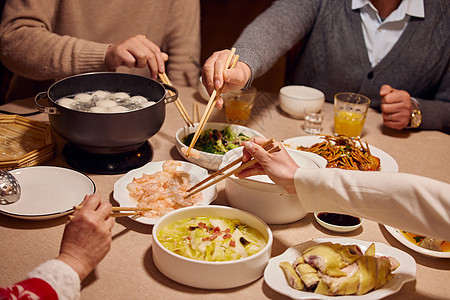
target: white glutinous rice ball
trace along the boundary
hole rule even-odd
[[[74,99],[68,98],[62,98],[58,100],[57,103],[62,106],[68,108],[72,108],[73,105],[76,101]]]
[[[80,94],[75,95],[74,99],[79,101],[82,102],[90,102],[92,99],[92,95],[84,93],[80,93]]]
[[[153,105],[157,103],[153,101],[148,101],[146,102],[141,104],[142,108],[145,108]]]
[[[122,106],[116,106],[111,108],[110,109],[109,107],[108,112],[126,112],[130,110]]]
[[[109,96],[110,94],[111,93],[106,91],[100,90],[98,90],[94,92],[93,91],[92,96],[97,98],[98,99],[103,99]]]
[[[102,107],[94,106],[90,108],[90,111],[96,113],[106,113],[108,112],[106,108]]]
[[[128,94],[124,92],[118,92],[116,93],[115,93],[111,96],[116,100],[124,100],[130,98],[129,94]]]
[[[96,102],[96,106],[106,108],[110,108],[114,107],[118,105],[115,101],[111,100],[103,99],[105,100],[99,100]]]
[[[134,104],[141,104],[147,102],[148,102],[147,98],[146,98],[142,96],[134,96],[130,98],[130,102]]]

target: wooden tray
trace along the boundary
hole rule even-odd
[[[0,169],[8,170],[23,167],[37,165],[46,161],[53,157],[53,150],[54,144],[51,135],[51,129],[49,124],[33,120],[17,115],[0,115]]]

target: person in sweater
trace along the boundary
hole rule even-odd
[[[267,140],[260,137],[254,137],[248,142],[244,143],[244,156],[243,161],[247,161],[253,156],[259,163],[244,170],[236,175],[241,178],[255,175],[267,174],[273,181],[285,189],[288,193],[297,194],[299,200],[306,212],[318,212],[322,211],[355,215],[404,230],[450,241],[450,197],[450,184],[411,174],[403,173],[393,173],[377,171],[357,171],[331,168],[305,169],[299,168],[280,142],[274,143],[280,146],[281,151],[269,153],[259,146]]]
[[[358,92],[371,98],[371,106],[381,111],[384,125],[399,130],[412,126],[421,129],[439,130],[450,134],[450,21],[448,17],[450,13],[450,2],[445,0],[347,0],[343,1],[323,0],[278,0],[250,24],[245,29],[235,43],[236,53],[240,55],[240,61],[234,69],[222,72],[229,50],[217,51],[204,63],[203,74],[204,85],[209,92],[222,86],[225,81],[224,91],[244,88],[250,85],[252,80],[266,72],[278,58],[300,42],[301,46],[291,84],[308,85],[321,90],[326,94],[326,100],[331,102],[336,92]],[[416,116],[410,124],[413,112]],[[422,118],[417,117],[419,110]]]
[[[14,73],[6,97],[7,101],[34,96],[39,92],[45,91],[56,80],[79,73],[110,71],[129,73],[155,78],[158,72],[166,72],[173,84],[177,86],[197,86],[199,70],[190,62],[190,56],[200,59],[200,7],[199,0],[169,0],[165,1],[147,0],[134,3],[125,0],[115,1],[99,0],[95,1],[85,0],[80,1],[62,0],[6,0],[0,26],[0,58],[3,64]]]
[[[97,265],[106,255],[109,251],[111,246],[111,231],[115,221],[110,215],[112,205],[108,202],[102,202],[97,194],[93,194],[85,197],[82,208],[74,213],[74,218],[67,223],[63,235],[59,255],[54,259],[48,261],[42,264],[28,274],[27,279],[8,287],[0,287],[0,299],[80,299],[80,283]]]

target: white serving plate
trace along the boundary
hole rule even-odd
[[[371,154],[379,158],[381,166],[381,171],[386,172],[398,172],[399,168],[397,163],[394,158],[385,152],[375,146],[369,145],[370,150]],[[293,149],[297,149],[298,146],[302,146],[307,147],[311,146],[314,144],[325,141],[319,136],[303,136],[295,137],[287,139],[282,142],[285,147]]]
[[[450,258],[450,252],[443,252],[426,249],[414,244],[407,240],[405,236],[400,232],[399,233],[400,230],[387,225],[383,225],[391,235],[401,243],[408,248],[424,255],[440,258]]]
[[[415,280],[416,268],[416,263],[413,257],[406,253],[400,250],[382,243],[375,242],[376,255],[383,256],[390,256],[394,257],[399,261],[400,265],[394,272],[395,276],[385,285],[381,288],[363,295],[335,296],[330,296],[301,291],[295,289],[289,286],[282,270],[279,266],[279,263],[285,261],[293,262],[305,250],[313,245],[326,242],[339,243],[343,245],[358,245],[364,253],[372,242],[348,238],[319,238],[303,243],[294,246],[289,248],[282,254],[270,259],[264,273],[264,278],[269,287],[278,292],[293,299],[314,299],[365,300],[380,299],[398,292],[405,283]]]
[[[130,171],[115,182],[113,195],[114,199],[118,202],[121,207],[136,207],[137,201],[128,195],[129,193],[126,187],[135,178],[142,177],[142,174],[152,174],[160,170],[161,172],[164,161],[158,162],[151,162],[139,168]],[[180,161],[181,165],[178,170],[187,172],[191,174],[190,183],[193,185],[202,180],[208,176],[208,171],[205,169],[191,163]],[[197,205],[209,205],[217,196],[217,190],[215,185],[214,185],[202,191],[203,195],[203,200]],[[161,217],[150,218],[146,217],[133,218],[139,222],[145,224],[154,225]]]
[[[65,168],[52,166],[33,166],[11,170],[10,173],[17,178],[21,187],[21,195],[20,200],[15,203],[4,205],[0,205],[0,212],[7,215],[21,219],[40,220],[52,219],[69,214],[73,211],[73,207],[80,204],[86,195],[91,194],[95,192],[95,185],[89,177],[77,171]]]

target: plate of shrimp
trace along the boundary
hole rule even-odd
[[[118,203],[122,207],[150,208],[151,210],[142,212],[137,216],[130,217],[141,223],[153,225],[164,215],[177,209],[197,205],[209,205],[217,196],[217,190],[215,185],[212,186],[190,197],[185,198],[188,189],[208,176],[207,170],[194,164],[182,161],[168,160],[167,161],[151,162],[139,168],[130,171],[115,182],[113,196]]]

